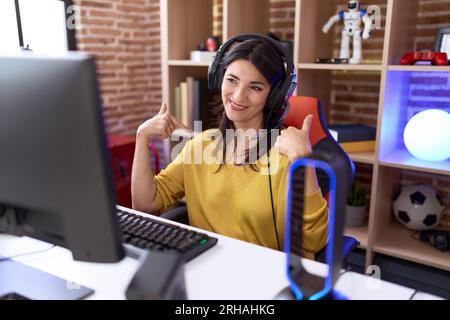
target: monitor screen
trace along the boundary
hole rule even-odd
[[[37,53],[44,53],[65,52],[69,49],[68,32],[69,34],[68,23],[66,13],[68,6],[68,1],[42,0],[18,0],[18,6],[20,17],[21,29],[23,37],[23,46]]]
[[[94,59],[81,53],[68,53],[58,56],[46,56],[25,52],[12,56],[0,56],[0,231],[21,236],[26,235],[70,249],[75,260],[98,262],[113,262],[121,260],[124,254],[115,208],[114,196]]]

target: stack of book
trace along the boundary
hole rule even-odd
[[[181,82],[180,85],[174,88],[174,98],[171,113],[184,124],[193,130],[194,130],[194,121],[202,121],[202,131],[209,129],[211,126],[211,111],[210,104],[212,99],[212,95],[208,89],[207,80],[197,80],[192,77],[187,77],[185,81]]]
[[[340,125],[329,125],[328,128],[330,133],[333,137],[339,144],[347,153],[368,152],[375,150],[376,128],[370,126],[358,124],[344,124]]]

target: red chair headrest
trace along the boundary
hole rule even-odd
[[[324,128],[325,124],[323,123],[324,119],[323,110],[318,99],[317,98],[302,96],[291,96],[289,100],[290,108],[287,116],[283,123],[287,127],[292,126],[301,129],[305,118],[309,114],[313,114],[314,117],[310,131],[310,137],[311,145],[314,146],[321,140],[328,136]]]

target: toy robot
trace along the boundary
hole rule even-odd
[[[340,55],[340,59],[350,59],[350,51],[349,47],[351,38],[353,38],[353,55],[349,62],[351,64],[360,64],[362,56],[361,51],[361,34],[363,39],[367,40],[370,36],[370,32],[372,24],[372,21],[368,15],[366,10],[361,10],[360,5],[358,0],[348,0],[348,10],[339,12],[334,16],[331,17],[327,23],[323,26],[322,31],[327,34],[335,22],[342,21],[344,24],[344,29],[342,33]],[[364,25],[364,30],[361,32],[361,21]]]

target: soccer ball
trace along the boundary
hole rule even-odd
[[[409,229],[420,231],[430,229],[438,225],[442,215],[444,207],[442,201],[439,197],[435,189],[429,186],[417,184],[403,187],[394,197],[393,206],[394,214],[398,221]]]

